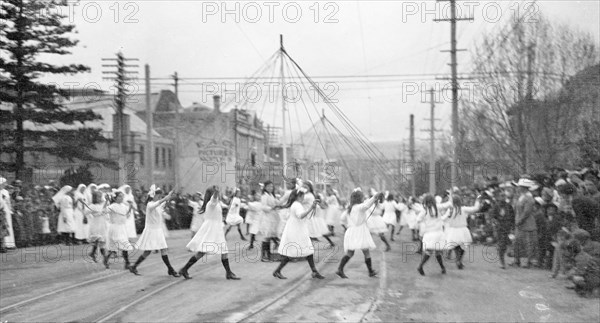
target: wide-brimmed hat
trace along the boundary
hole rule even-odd
[[[513,185],[516,186],[521,187],[525,187],[530,188],[535,186],[536,184],[535,182],[529,179],[525,178],[520,178],[515,184],[513,181]]]

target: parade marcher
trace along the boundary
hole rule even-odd
[[[247,241],[242,232],[241,226],[244,221],[240,214],[241,201],[239,197],[240,195],[240,189],[235,187],[233,195],[230,202],[228,212],[225,221],[228,226],[225,232],[226,237],[233,226],[237,226],[238,232],[242,241]]]
[[[110,257],[120,251],[122,252],[122,256],[125,262],[125,269],[128,270],[130,266],[128,255],[128,252],[134,250],[133,246],[129,241],[126,225],[127,217],[132,216],[131,213],[133,205],[130,201],[129,205],[124,203],[124,194],[120,191],[115,191],[114,202],[107,207],[107,212],[108,210],[110,224],[108,229],[107,242],[109,252],[103,263],[108,270],[109,266],[108,261]]]
[[[314,200],[309,208],[303,205],[304,196],[308,193],[308,189],[303,187],[299,187],[291,193],[288,202],[282,208],[290,208],[289,218],[284,229],[281,241],[278,250],[279,254],[283,257],[277,269],[273,272],[273,276],[280,279],[287,279],[280,272],[290,260],[290,257],[297,258],[306,258],[311,269],[313,278],[325,279],[317,270],[314,261],[314,248],[311,241],[308,226],[308,216],[315,211],[319,200]]]
[[[448,249],[454,249],[456,253],[456,263],[459,270],[464,268],[462,261],[466,248],[472,243],[471,233],[467,225],[467,219],[470,215],[479,211],[480,207],[479,199],[476,200],[476,204],[472,207],[462,206],[462,199],[457,195],[451,195],[452,207],[447,209],[446,212],[442,218],[442,220],[448,219],[448,223],[445,232],[445,238]]]
[[[427,262],[431,255],[435,254],[436,259],[442,270],[442,274],[447,273],[443,263],[442,252],[446,246],[445,236],[443,230],[443,221],[438,212],[437,206],[434,197],[428,194],[423,198],[423,209],[418,216],[418,221],[423,223],[423,234],[422,247],[424,251],[422,259],[418,269],[419,274],[424,275],[423,265]]]
[[[0,176],[0,199],[2,199],[4,214],[3,213],[4,218],[5,228],[6,235],[2,238],[3,242],[4,248],[16,248],[15,239],[13,228],[12,217],[13,212],[10,194],[6,188],[7,184],[7,180]]]
[[[56,207],[60,210],[58,220],[57,227],[57,231],[62,237],[66,245],[70,245],[73,243],[74,227],[73,204],[73,198],[69,195],[72,190],[71,186],[66,185],[62,187],[60,191],[52,197]]]
[[[280,220],[280,216],[274,208],[277,206],[277,201],[274,194],[274,184],[270,181],[265,181],[261,198],[261,202],[265,208],[262,214],[260,225],[260,232],[263,236],[261,261],[266,262],[272,262],[271,247],[272,240],[276,246],[279,242],[277,237],[278,235],[278,228]]]
[[[139,275],[137,268],[154,250],[160,250],[162,259],[168,270],[167,274],[176,277],[180,276],[173,268],[170,263],[167,252],[168,248],[162,226],[162,219],[164,212],[164,204],[171,199],[173,195],[173,190],[163,197],[162,190],[154,185],[152,185],[148,194],[148,202],[146,208],[145,227],[137,242],[137,249],[143,250],[143,254],[138,258],[134,265],[129,268],[130,272],[136,275]]]
[[[124,203],[133,205],[133,207],[131,212],[131,216],[128,216],[126,222],[127,233],[129,239],[137,239],[137,233],[135,221],[137,211],[138,207],[135,201],[135,197],[133,195],[131,187],[128,185],[124,185],[119,187],[119,191],[123,192],[124,196]]]
[[[328,187],[326,191],[327,197],[325,201],[328,207],[327,208],[326,219],[326,223],[332,236],[335,236],[334,227],[340,224],[340,217],[342,212],[340,209],[340,205],[338,195],[336,191],[332,188]]]
[[[505,260],[505,256],[508,246],[510,243],[509,235],[515,225],[515,217],[514,210],[512,206],[510,192],[505,190],[503,191],[498,191],[496,198],[496,202],[492,208],[490,215],[496,225],[497,243],[497,251],[499,258],[501,269],[506,269]]]
[[[377,234],[386,246],[386,252],[391,250],[391,247],[385,236],[388,231],[388,229],[383,219],[384,206],[383,205],[384,199],[384,195],[380,195],[380,197],[371,207],[368,211],[367,221],[367,225],[369,229],[372,234]],[[376,193],[374,189],[370,189],[370,195],[372,198]]]
[[[372,268],[372,263],[369,251],[377,248],[371,236],[370,231],[367,225],[368,211],[377,200],[383,197],[383,193],[374,194],[370,199],[366,201],[363,193],[359,187],[351,193],[350,200],[350,205],[345,213],[348,221],[348,228],[344,236],[344,250],[346,254],[341,260],[336,275],[342,278],[348,278],[344,272],[344,268],[347,263],[353,256],[356,250],[362,250],[370,277],[375,277],[377,273]]]
[[[89,226],[87,222],[87,218],[85,216],[85,205],[91,203],[91,200],[87,199],[85,192],[86,188],[86,184],[79,184],[77,188],[73,194],[73,200],[74,236],[78,242],[87,241],[89,234]]]
[[[192,208],[192,218],[190,226],[190,230],[192,234],[192,239],[201,226],[203,221],[203,216],[199,212],[201,206],[202,200],[202,193],[196,192],[193,197],[192,200],[188,201],[188,205]]]
[[[515,219],[516,237],[514,254],[515,252],[514,262],[510,265],[520,267],[520,259],[523,255],[523,249],[525,249],[528,259],[527,264],[525,268],[530,268],[532,265],[532,260],[535,259],[535,245],[537,242],[535,216],[535,201],[529,189],[535,185],[531,180],[522,178],[518,181],[517,185],[519,194],[515,209],[516,218]]]
[[[107,256],[105,246],[107,238],[107,206],[109,205],[108,201],[103,199],[101,192],[95,191],[92,196],[90,205],[84,205],[84,212],[89,220],[89,241],[93,246],[89,256],[97,263],[96,252],[99,248],[101,254],[105,259]]]
[[[198,231],[186,247],[190,251],[195,252],[195,255],[191,257],[187,263],[178,273],[186,279],[190,279],[188,272],[189,268],[206,254],[220,254],[222,263],[226,271],[226,279],[231,280],[240,280],[230,269],[228,257],[228,249],[223,228],[223,216],[222,207],[220,201],[220,194],[218,186],[213,186],[206,191],[200,213],[204,215],[204,222]]]
[[[398,226],[398,219],[396,213],[398,211],[405,213],[406,211],[406,205],[398,203],[394,200],[393,194],[388,194],[387,198],[383,203],[384,212],[383,216],[383,220],[387,227],[391,229],[390,236],[390,240],[394,241],[395,226]]]

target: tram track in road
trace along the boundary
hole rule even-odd
[[[104,274],[100,277],[97,277],[79,282],[72,285],[68,286],[46,293],[8,305],[4,307],[0,308],[0,314],[4,314],[21,306],[27,305],[50,297],[56,295],[75,289],[79,287],[84,286],[98,282],[103,281],[107,279],[117,277],[124,274],[132,274],[127,270],[121,270],[123,271],[113,272],[108,274]],[[171,259],[177,260],[191,256],[188,254],[181,254],[183,255],[176,256]],[[159,270],[155,267],[153,267],[152,271]]]

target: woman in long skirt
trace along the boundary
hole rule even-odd
[[[342,211],[341,212],[340,206],[339,199],[336,192],[330,187],[328,187],[326,192],[327,194],[326,202],[327,206],[326,217],[326,223],[331,234],[331,236],[335,236],[334,230],[336,226],[340,225],[340,219]]]
[[[60,191],[52,197],[56,207],[59,208],[60,212],[58,218],[57,228],[57,232],[62,235],[64,242],[65,240],[66,245],[71,245],[74,241],[74,227],[73,200],[69,193],[73,190],[71,186],[65,185],[67,186],[62,187]]]
[[[456,263],[459,270],[464,268],[462,261],[466,248],[472,243],[472,238],[471,233],[467,225],[467,220],[470,214],[478,212],[480,208],[479,198],[473,207],[462,206],[462,200],[459,196],[455,195],[451,197],[452,207],[448,208],[442,219],[443,220],[449,219],[448,221],[445,232],[448,249],[456,251]]]
[[[273,272],[273,276],[280,279],[287,279],[280,272],[290,260],[290,257],[299,258],[306,258],[311,269],[313,278],[325,279],[317,270],[314,261],[314,249],[309,235],[308,226],[308,221],[307,216],[314,211],[317,206],[318,201],[314,201],[311,206],[307,209],[303,205],[303,201],[304,197],[307,192],[306,188],[299,188],[291,193],[287,204],[282,207],[290,209],[289,218],[286,224],[278,250],[279,254],[283,257],[277,269]]]
[[[386,252],[391,250],[391,247],[385,236],[388,231],[387,227],[384,221],[382,216],[384,211],[383,202],[383,194],[381,194],[379,199],[372,205],[368,211],[367,221],[367,225],[369,229],[372,234],[377,234],[386,246]],[[376,195],[376,192],[371,188],[370,197]]]
[[[383,216],[383,220],[387,227],[391,229],[390,240],[394,242],[394,236],[395,228],[398,224],[396,213],[396,211],[405,212],[406,207],[404,204],[400,204],[395,201],[393,194],[389,194],[383,204],[384,212]]]
[[[117,251],[122,251],[122,256],[125,262],[125,269],[129,269],[130,265],[128,256],[128,252],[135,250],[129,241],[126,226],[127,217],[131,215],[131,211],[133,207],[132,203],[128,205],[124,203],[124,194],[117,190],[114,197],[114,203],[107,207],[110,221],[108,232],[107,241],[109,252],[104,261],[104,265],[108,270],[109,266],[108,261],[111,255],[116,255]]]
[[[225,237],[233,226],[237,226],[238,232],[242,241],[246,241],[246,240],[242,232],[241,226],[244,221],[240,214],[241,201],[239,197],[240,195],[240,189],[236,188],[234,191],[225,221],[228,226],[225,232]]]
[[[147,202],[145,222],[145,228],[137,242],[137,249],[143,250],[143,254],[138,258],[134,265],[129,268],[131,273],[138,275],[137,267],[150,255],[153,250],[160,250],[162,259],[168,270],[167,274],[176,277],[180,276],[173,268],[170,263],[167,252],[168,248],[163,229],[161,224],[164,211],[164,205],[172,196],[172,191],[164,197],[161,189],[157,188],[153,185],[148,193],[149,201]]]
[[[75,191],[73,195],[73,200],[74,234],[75,239],[79,242],[83,241],[87,241],[88,235],[87,237],[86,231],[88,230],[88,226],[85,220],[84,211],[84,205],[89,204],[91,201],[87,199],[85,193],[86,185],[80,184]]]
[[[89,255],[94,260],[92,261],[97,262],[96,251],[100,248],[100,253],[104,259],[107,255],[105,250],[105,246],[107,239],[107,226],[106,222],[107,214],[108,201],[104,201],[102,192],[96,191],[92,194],[91,203],[86,208],[85,214],[89,220],[89,242],[92,243],[92,250]]]
[[[279,242],[278,235],[278,229],[280,218],[278,212],[274,208],[279,204],[274,195],[274,184],[270,181],[265,181],[261,201],[265,209],[262,214],[260,225],[260,232],[263,236],[261,261],[266,262],[272,262],[271,247],[271,241],[277,246]]]
[[[205,198],[199,213],[204,214],[204,221],[199,230],[192,239],[186,246],[188,250],[196,253],[178,273],[186,279],[190,279],[188,272],[189,268],[206,254],[220,254],[222,263],[226,271],[226,279],[231,280],[240,280],[230,269],[228,258],[228,250],[223,229],[222,209],[219,196],[220,194],[219,189],[216,185],[206,190]]]
[[[418,268],[419,273],[424,276],[423,265],[429,260],[430,256],[435,254],[436,259],[442,270],[442,274],[446,274],[446,270],[443,263],[442,253],[446,246],[445,236],[443,230],[443,223],[442,216],[438,214],[438,211],[434,197],[428,194],[424,197],[423,204],[423,209],[418,217],[418,221],[423,223],[423,236],[422,247],[424,251],[421,263]]]
[[[344,268],[347,263],[353,256],[356,250],[362,250],[370,277],[375,277],[377,273],[372,268],[372,263],[370,254],[370,250],[377,249],[371,235],[370,231],[367,225],[368,210],[375,204],[377,200],[383,197],[383,193],[375,194],[366,202],[363,192],[358,188],[351,193],[350,200],[350,204],[346,212],[348,221],[348,228],[344,237],[344,250],[346,254],[341,260],[336,275],[342,278],[348,278],[344,272]]]
[[[133,196],[131,187],[128,185],[124,185],[119,188],[119,191],[123,192],[124,196],[124,203],[133,205],[132,212],[131,210],[132,215],[127,217],[126,226],[129,239],[137,239],[137,234],[135,222],[136,214],[138,209],[135,201],[135,197]]]

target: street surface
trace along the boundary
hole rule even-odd
[[[288,280],[278,280],[271,275],[278,263],[261,263],[258,247],[248,252],[235,231],[228,235],[231,268],[242,281],[227,281],[219,256],[211,256],[196,263],[190,270],[191,280],[169,277],[159,254],[152,254],[137,268],[142,276],[136,276],[123,269],[122,259],[113,260],[110,270],[84,256],[91,246],[52,246],[17,250],[0,256],[0,322],[40,321],[159,322],[212,321],[223,322],[255,321],[358,322],[432,321],[533,322],[598,322],[600,318],[600,302],[596,299],[583,299],[565,287],[568,281],[548,279],[549,272],[535,269],[500,269],[495,260],[495,247],[475,246],[465,257],[465,269],[459,271],[451,261],[445,260],[448,272],[443,276],[434,258],[425,265],[425,278],[415,271],[421,256],[414,254],[407,231],[392,244],[392,252],[383,253],[379,237],[375,239],[379,249],[373,252],[373,266],[379,273],[378,278],[368,277],[362,253],[358,252],[346,266],[347,279],[341,279],[334,274],[343,253],[339,248],[328,250],[322,242],[314,259],[325,280],[312,280],[306,260],[288,264],[282,273]],[[171,262],[176,270],[182,267],[192,254],[184,249],[190,237],[189,231],[172,231],[169,240]],[[340,229],[332,241],[341,245]],[[140,253],[134,253],[130,258],[134,263]]]

